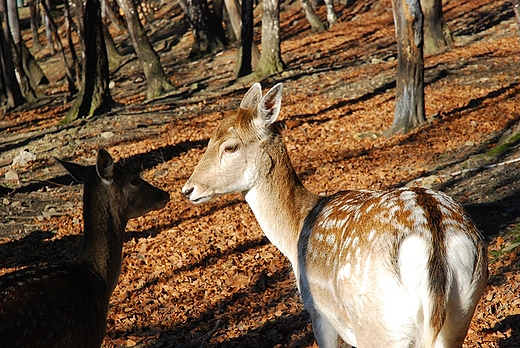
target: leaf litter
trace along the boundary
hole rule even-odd
[[[81,241],[81,186],[69,182],[51,157],[55,156],[90,164],[99,145],[141,172],[144,178],[169,192],[172,200],[165,209],[128,222],[121,277],[111,300],[104,347],[316,347],[309,318],[298,296],[288,261],[264,236],[241,195],[230,195],[198,207],[183,199],[180,189],[193,170],[218,122],[237,107],[247,86],[231,83],[235,52],[233,48],[223,51],[217,59],[201,58],[195,65],[186,59],[191,38],[189,32],[170,50],[160,52],[168,74],[180,91],[199,82],[199,71],[212,71],[212,78],[186,99],[166,99],[144,103],[145,87],[141,82],[132,87],[139,70],[135,61],[121,67],[114,78],[113,98],[123,105],[110,115],[65,126],[58,125],[70,104],[60,93],[52,103],[36,109],[5,115],[0,125],[5,138],[0,141],[0,177],[12,171],[18,176],[15,181],[1,183],[9,189],[0,203],[0,262],[2,274],[24,266],[75,258]],[[426,185],[445,191],[466,206],[489,240],[490,280],[467,335],[464,347],[516,347],[520,345],[520,291],[519,286],[520,208],[518,176],[520,151],[514,143],[496,157],[488,154],[519,121],[520,44],[512,9],[506,0],[490,3],[480,0],[470,2],[452,1],[445,5],[445,15],[456,38],[453,49],[425,59],[425,89],[427,124],[408,134],[386,138],[381,135],[391,125],[394,106],[397,59],[390,1],[336,6],[341,23],[326,32],[312,33],[297,3],[282,6],[282,56],[288,67],[283,74],[263,81],[264,88],[283,80],[284,94],[281,117],[285,127],[283,133],[293,164],[308,189],[326,195],[341,189],[383,189],[405,185]],[[62,91],[60,62],[49,60],[43,66],[58,94]],[[182,19],[178,6],[170,3],[159,10],[154,17]],[[29,151],[37,159],[12,167],[12,159],[22,151]],[[494,21],[495,8],[503,11],[502,18]],[[125,41],[124,34],[115,33],[117,42]],[[254,34],[258,37],[260,28],[257,21]],[[324,8],[319,8],[319,15],[324,18]],[[511,162],[500,167],[493,164]]]

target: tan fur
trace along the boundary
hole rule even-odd
[[[242,192],[269,240],[281,250],[291,262],[303,301],[313,320],[313,328],[319,345],[323,348],[337,348],[340,335],[348,344],[365,347],[461,347],[474,310],[486,283],[487,275],[487,262],[484,243],[480,233],[461,207],[444,194],[423,188],[408,188],[385,191],[352,190],[340,192],[328,197],[321,197],[310,192],[302,185],[293,168],[281,135],[274,122],[278,116],[281,100],[281,85],[276,85],[262,98],[260,87],[257,83],[246,94],[238,111],[221,122],[211,139],[206,152],[183,188],[184,195],[195,203],[204,202],[216,196],[234,192]]]

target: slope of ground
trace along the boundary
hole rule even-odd
[[[144,103],[146,81],[134,56],[112,73],[114,99],[121,104],[106,116],[59,125],[71,102],[67,100],[60,59],[43,50],[36,55],[52,84],[41,89],[47,96],[37,105],[5,115],[0,122],[0,184],[8,189],[0,193],[0,274],[29,265],[71,259],[77,254],[81,240],[81,185],[76,185],[54,161],[53,156],[88,164],[93,162],[96,150],[102,145],[152,183],[168,191],[172,198],[166,209],[129,222],[121,278],[111,301],[105,347],[315,347],[311,325],[298,297],[288,262],[263,235],[247,205],[239,195],[224,197],[197,207],[182,198],[180,190],[199,159],[218,121],[237,108],[247,87],[233,81],[234,48],[190,63],[187,59],[192,38],[181,22],[185,20],[177,4],[167,3],[158,8],[150,35],[173,85],[178,88],[177,96]],[[308,189],[324,195],[340,190],[361,188],[382,189],[407,185],[424,185],[443,190],[465,205],[489,241],[490,280],[470,328],[465,347],[518,347],[520,343],[520,279],[518,255],[520,251],[520,186],[518,178],[520,152],[515,141],[500,145],[513,134],[520,117],[520,45],[510,1],[449,1],[443,10],[456,38],[453,49],[426,59],[426,111],[430,122],[409,134],[386,138],[381,135],[392,123],[395,92],[396,50],[390,0],[357,2],[350,6],[336,5],[341,23],[326,32],[312,33],[297,2],[282,6],[282,56],[288,67],[284,73],[261,82],[265,88],[284,81],[282,116],[285,126],[284,135],[294,165]],[[128,34],[113,32],[123,52],[129,52]],[[258,22],[254,30],[258,38],[260,27]]]

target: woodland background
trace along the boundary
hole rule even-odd
[[[172,199],[166,208],[129,222],[122,272],[111,301],[105,347],[316,347],[309,318],[300,301],[287,260],[266,240],[241,195],[227,196],[197,207],[181,197],[181,188],[193,170],[219,120],[235,110],[248,87],[233,78],[236,50],[231,46],[214,55],[193,59],[188,56],[193,39],[182,10],[176,2],[157,2],[152,21],[147,24],[147,34],[160,57],[167,76],[177,94],[145,102],[146,84],[139,62],[132,53],[128,32],[109,27],[119,49],[127,56],[125,62],[111,72],[111,94],[119,105],[108,113],[89,119],[81,119],[65,124],[60,123],[70,106],[61,59],[44,48],[34,54],[51,83],[40,90],[44,97],[22,109],[5,113],[0,119],[0,274],[30,265],[72,259],[77,254],[82,237],[81,186],[72,182],[52,156],[91,165],[100,146],[138,171],[147,180],[168,191]],[[472,323],[464,347],[518,347],[520,343],[520,260],[520,200],[518,131],[520,90],[520,41],[511,2],[503,0],[445,0],[444,15],[454,35],[454,46],[445,52],[425,58],[425,89],[427,124],[405,135],[383,136],[393,120],[397,50],[390,0],[336,3],[340,23],[325,32],[312,32],[298,2],[284,2],[281,12],[281,49],[286,68],[281,74],[262,80],[264,90],[278,82],[285,82],[281,116],[285,124],[284,136],[294,165],[305,185],[314,192],[327,195],[341,189],[380,189],[410,185],[424,185],[444,191],[466,206],[489,241],[490,280]],[[259,43],[260,19],[258,8],[255,12],[255,41]],[[24,39],[31,49],[31,34],[24,29]],[[316,10],[324,20],[324,8]]]

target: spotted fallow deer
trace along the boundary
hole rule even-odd
[[[76,180],[84,183],[83,207],[84,237],[79,257],[73,261],[25,268],[0,277],[0,347],[5,348],[100,348],[106,329],[106,322],[110,297],[117,283],[121,268],[123,243],[126,225],[129,219],[138,217],[151,211],[163,208],[169,200],[169,194],[155,187],[141,179],[137,174],[114,162],[111,156],[103,149],[99,149],[95,166],[86,166],[58,160]]]
[[[486,251],[482,236],[460,205],[442,193],[424,188],[401,188],[384,191],[348,190],[324,197],[313,194],[302,185],[291,163],[280,132],[274,122],[280,113],[282,84],[275,85],[263,98],[260,84],[254,84],[245,95],[238,110],[220,123],[210,140],[206,151],[182,190],[185,197],[195,203],[201,203],[227,193],[242,192],[267,237],[291,262],[302,299],[312,318],[314,333],[320,348],[338,348],[341,339],[355,347],[461,347],[478,301],[485,287],[488,273]]]

